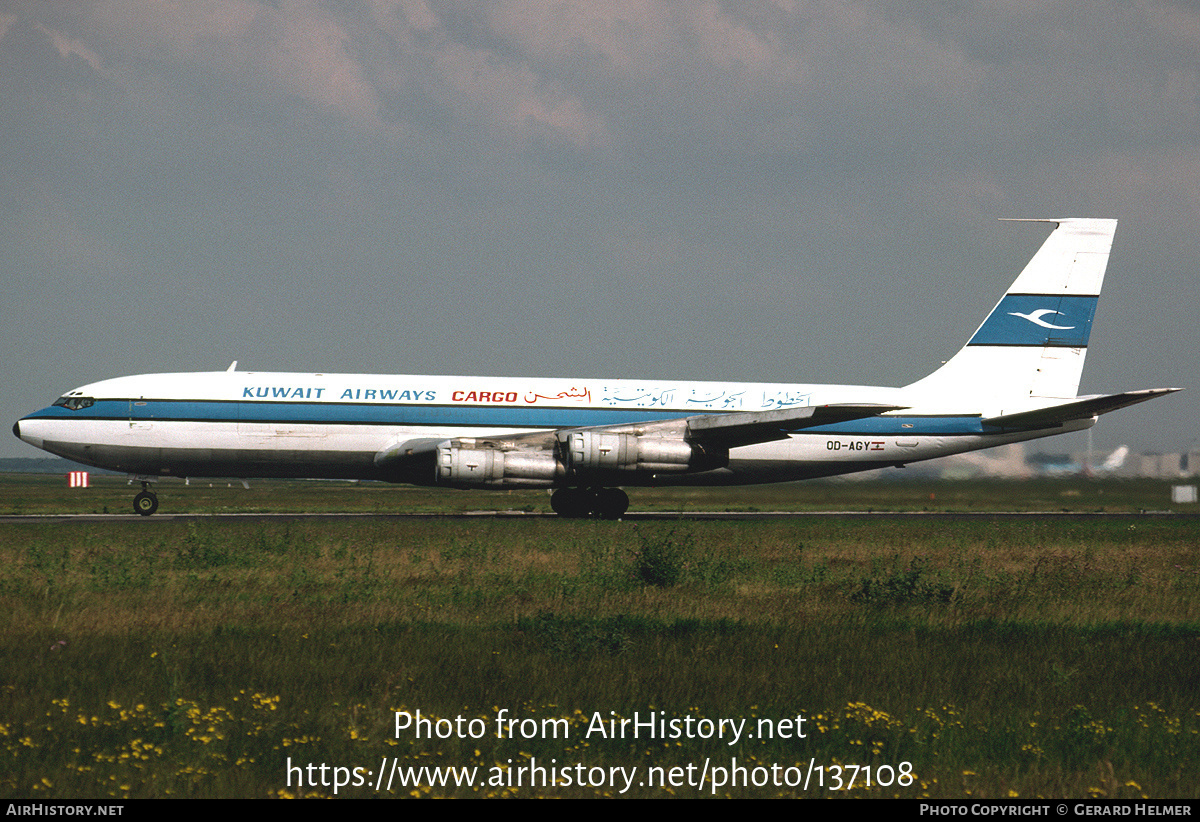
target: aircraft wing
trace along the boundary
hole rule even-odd
[[[678,438],[691,443],[728,448],[776,440],[786,439],[790,431],[881,415],[905,407],[887,404],[862,403],[854,404],[848,403],[754,411],[696,415],[643,423],[561,429],[551,432],[540,432],[517,436],[506,441],[523,448],[547,438],[552,446],[554,440],[578,432],[627,433],[645,437]]]
[[[686,418],[687,428],[686,439],[694,442],[733,447],[787,438],[789,431],[877,416],[904,407],[885,404],[863,403],[859,404],[838,404],[700,416]]]
[[[676,439],[714,448],[729,448],[787,438],[790,431],[875,416],[904,407],[887,404],[862,403],[858,404],[837,404],[734,413],[697,415],[644,423],[548,430],[502,436],[482,437],[471,440],[472,447],[504,451],[546,452],[554,450],[558,442],[572,433],[587,431]],[[396,443],[378,452],[373,459],[376,466],[390,472],[432,464],[442,439],[422,438]]]
[[[982,419],[983,424],[1000,427],[1033,428],[1054,426],[1069,421],[1088,418],[1124,407],[1147,401],[1156,397],[1182,390],[1178,388],[1160,388],[1126,392],[1109,395],[1096,395],[1081,397],[1055,405],[1034,410],[1001,415]]]

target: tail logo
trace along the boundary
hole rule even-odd
[[[1012,316],[1019,317],[1044,328],[1059,330],[1070,330],[1075,328],[1075,326],[1066,326],[1054,325],[1042,319],[1042,317],[1048,314],[1053,314],[1058,315],[1063,313],[1053,309],[1044,308],[1033,311],[1028,314],[1024,314],[1019,312],[1007,312]]]
[[[1096,295],[1044,294],[1007,294],[988,317],[970,341],[969,345],[1003,345],[1082,348],[1087,346],[1097,300]]]

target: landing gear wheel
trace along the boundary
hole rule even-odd
[[[588,516],[590,512],[590,494],[583,489],[575,488],[564,488],[553,492],[551,499],[551,507],[558,515],[567,518],[583,518]]]
[[[135,513],[144,516],[149,516],[155,513],[158,507],[158,503],[157,496],[152,492],[144,490],[136,495],[133,501],[133,506]]]
[[[563,488],[554,492],[551,498],[551,507],[556,513],[565,518],[583,518],[592,517],[604,519],[618,519],[627,511],[629,504],[628,496],[621,489],[595,488],[588,489],[580,488]]]
[[[614,488],[602,488],[595,491],[595,515],[603,519],[620,519],[629,508],[629,499],[626,493],[620,489]]]

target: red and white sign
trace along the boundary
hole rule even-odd
[[[68,474],[69,487],[74,488],[84,488],[89,487],[89,474],[85,471],[73,471]]]

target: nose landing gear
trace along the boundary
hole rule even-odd
[[[149,516],[155,513],[158,508],[158,500],[156,494],[149,489],[149,482],[142,481],[142,491],[135,496],[133,502],[133,508],[135,513],[144,516]]]

